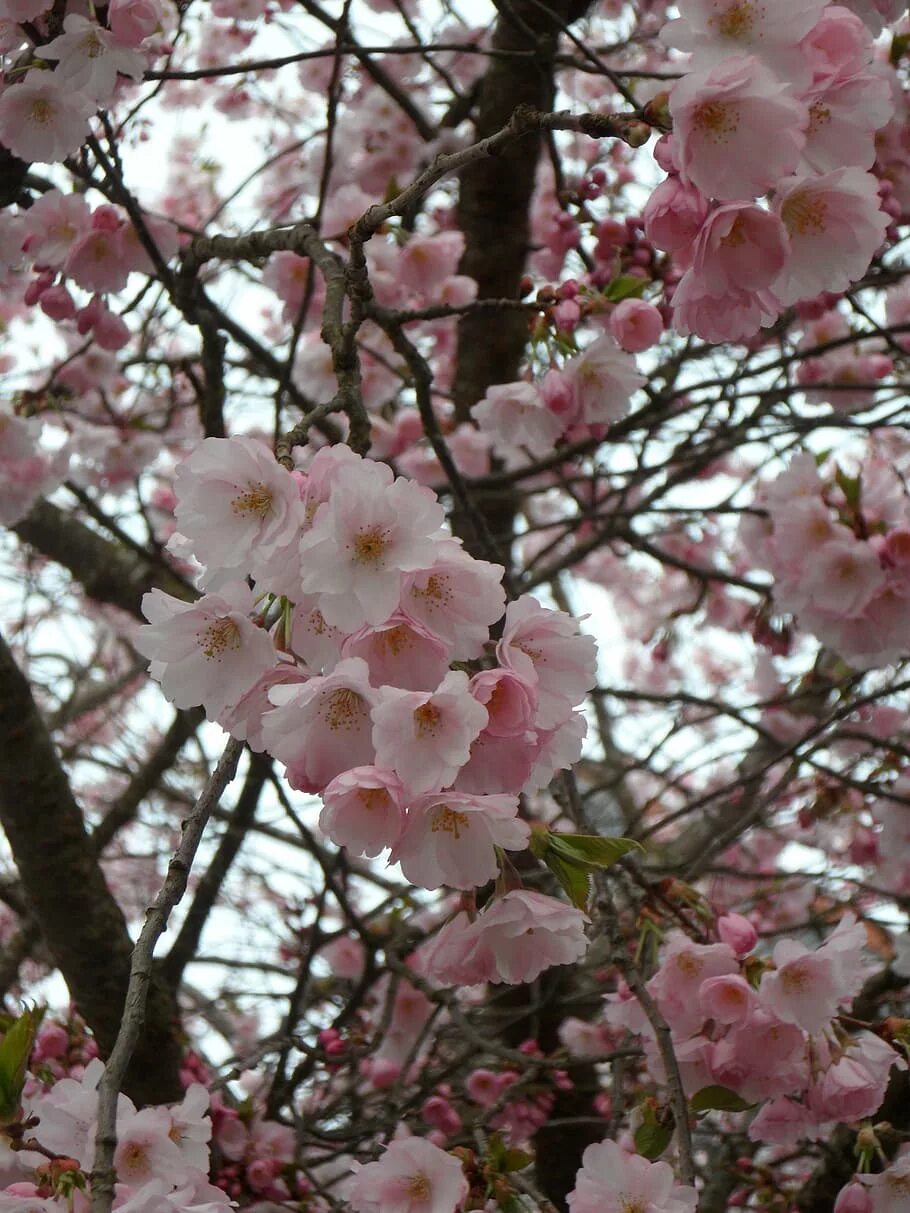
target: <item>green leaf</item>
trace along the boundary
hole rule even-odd
[[[851,477],[838,466],[835,472],[835,481],[843,493],[847,503],[854,510],[859,509],[861,493],[861,476]]]
[[[627,298],[641,298],[650,284],[650,280],[631,275],[621,275],[609,282],[604,291],[605,297],[611,302],[617,303]]]
[[[652,1112],[651,1116],[646,1116],[635,1132],[635,1148],[645,1158],[659,1158],[669,1145],[673,1134],[673,1130],[671,1124],[661,1124]]]
[[[515,1148],[506,1149],[498,1165],[503,1172],[509,1172],[522,1170],[530,1164],[533,1160],[533,1155],[525,1151]]]
[[[895,34],[892,39],[889,56],[889,59],[892,66],[897,66],[900,60],[907,52],[910,47],[910,35],[904,34]]]
[[[587,866],[567,861],[551,848],[545,853],[544,862],[559,882],[574,906],[587,913],[590,892],[590,870]]]
[[[733,1111],[744,1111],[755,1105],[745,1100],[734,1091],[721,1085],[710,1085],[701,1089],[692,1096],[690,1102],[692,1109],[697,1112],[702,1112],[710,1110]]]
[[[533,855],[544,862],[550,845],[551,835],[549,830],[544,827],[536,825],[532,827],[530,836],[529,847]]]
[[[621,857],[634,849],[643,850],[640,844],[631,839],[620,837],[607,837],[571,834],[563,834],[551,833],[549,840],[551,849],[570,862],[596,868],[606,868],[611,866]]]
[[[44,1012],[33,1008],[25,1011],[6,1032],[0,1045],[0,1125],[10,1124],[15,1120],[18,1113],[26,1072],[36,1033]]]

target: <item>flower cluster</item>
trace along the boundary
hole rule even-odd
[[[12,526],[27,514],[38,498],[51,492],[61,484],[66,475],[69,461],[68,455],[62,451],[51,453],[40,445],[42,426],[39,419],[16,416],[0,406],[0,525]]]
[[[655,245],[671,253],[682,276],[671,297],[675,330],[714,342],[748,339],[796,301],[845,290],[862,276],[883,239],[889,222],[871,169],[876,158],[875,135],[890,120],[894,106],[886,73],[873,64],[872,34],[853,12],[821,1],[682,0],[679,17],[664,25],[662,41],[690,54],[690,70],[670,91],[669,106],[674,132],[659,144],[658,161],[670,174],[651,196],[644,212],[646,233]],[[774,197],[770,208],[757,202],[769,193]]]
[[[626,414],[632,394],[646,382],[636,369],[635,361],[626,350],[646,348],[662,326],[659,315],[649,304],[633,301],[639,306],[620,314],[614,328],[623,345],[612,335],[601,335],[579,354],[567,359],[561,369],[552,368],[539,383],[521,381],[491,386],[471,411],[483,433],[489,436],[498,454],[510,461],[520,462],[525,452],[537,457],[547,456],[561,437],[573,442],[592,436],[602,436],[608,426]]]
[[[802,626],[851,665],[863,669],[885,666],[910,651],[910,626],[907,603],[910,592],[910,517],[901,469],[907,457],[899,437],[889,446],[886,435],[870,448],[854,476],[825,461],[821,466],[809,452],[797,455],[778,478],[761,486],[757,503],[766,513],[766,519],[749,518],[739,530],[752,561],[773,573],[775,603],[780,610],[795,615]],[[807,563],[806,552],[812,552],[812,561]]]
[[[388,848],[407,879],[422,888],[471,890],[497,876],[501,851],[525,849],[530,829],[518,816],[518,794],[537,791],[579,756],[586,725],[577,707],[594,681],[595,643],[569,617],[524,596],[506,607],[493,663],[489,627],[503,619],[502,567],[472,558],[443,527],[443,510],[433,492],[340,445],[318,451],[306,474],[288,472],[254,439],[208,439],[177,469],[174,550],[203,562],[206,593],[192,604],[153,590],[142,602],[148,624],[135,640],[166,695],[180,708],[200,704],[232,734],[284,762],[291,786],[322,797],[321,829],[337,844],[370,857]],[[516,891],[496,901],[469,928],[458,918],[444,934],[451,951],[456,932],[458,961],[436,962],[435,978],[518,981],[581,955],[585,946],[582,912],[538,894]]]
[[[27,1077],[22,1100],[22,1121],[31,1125],[30,1134],[42,1150],[18,1149],[12,1182],[0,1193],[0,1209],[42,1209],[49,1213],[88,1209],[88,1176],[93,1164],[98,1100],[97,1088],[105,1067],[98,1058],[69,1068],[69,1075],[54,1080],[47,1064],[58,1058],[68,1036],[64,1028],[52,1024],[41,1030],[31,1064],[43,1077]],[[119,1095],[117,1113],[117,1145],[114,1157],[117,1207],[137,1212],[155,1209],[156,1213],[178,1213],[191,1208],[197,1213],[218,1213],[231,1207],[226,1193],[208,1182],[209,1146],[213,1125],[208,1116],[209,1096],[204,1086],[194,1082],[179,1105],[138,1110],[127,1096]]]
[[[23,75],[10,74],[0,95],[0,142],[16,156],[28,162],[54,163],[75,152],[87,138],[89,117],[99,108],[107,108],[115,96],[120,76],[141,80],[148,61],[141,44],[157,29],[163,11],[159,0],[112,0],[106,7],[106,25],[80,13],[68,12],[63,20],[63,32],[40,46],[40,57]],[[40,22],[51,6],[39,0],[16,4],[10,16],[20,23]],[[17,28],[10,22],[4,32],[7,52],[30,48],[30,36],[24,26]]]
[[[707,1087],[721,1086],[750,1104],[763,1104],[749,1124],[749,1136],[759,1142],[788,1145],[799,1139],[826,1139],[836,1122],[853,1122],[874,1114],[881,1105],[892,1067],[907,1064],[889,1044],[867,1030],[849,1038],[834,1023],[840,1009],[857,995],[868,972],[862,951],[866,936],[864,927],[848,914],[821,947],[813,951],[795,939],[785,938],[776,943],[770,963],[749,954],[758,940],[752,924],[736,914],[719,919],[721,942],[699,945],[680,932],[669,934],[658,970],[647,986],[670,1029],[684,1087],[690,1096]],[[638,1006],[622,994],[608,996],[607,1021],[644,1034],[654,1073],[661,1070],[656,1044]]]

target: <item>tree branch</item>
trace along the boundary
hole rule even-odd
[[[190,869],[210,816],[228,783],[233,779],[243,748],[243,742],[230,739],[208,783],[183,826],[182,840],[169,865],[167,875],[153,906],[148,911],[143,929],[132,953],[128,986],[122,1021],[103,1076],[99,1085],[99,1096],[95,1159],[92,1175],[92,1213],[110,1213],[116,1179],[113,1163],[117,1143],[116,1118],[118,1097],[131,1062],[142,1039],[147,1017],[150,992],[156,980],[153,958],[155,944],[165,928],[170,914],[185,892]]]

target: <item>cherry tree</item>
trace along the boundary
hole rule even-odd
[[[896,1213],[910,1209],[909,950],[910,889],[910,441],[907,436],[910,19],[894,0],[503,1],[492,6],[423,0],[0,0],[0,273],[5,391],[0,406],[0,825],[0,1212],[337,1213],[727,1213]]]

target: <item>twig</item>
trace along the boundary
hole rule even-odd
[[[152,907],[148,910],[143,928],[133,950],[130,976],[121,1026],[99,1085],[98,1121],[95,1142],[95,1162],[92,1174],[92,1213],[110,1213],[116,1177],[113,1162],[117,1144],[116,1117],[119,1091],[133,1052],[141,1035],[144,1023],[148,988],[151,977],[155,944],[165,929],[171,912],[181,899],[186,889],[189,872],[209,817],[235,774],[243,746],[242,742],[232,739],[227,744],[213,774],[183,826],[181,843],[170,862],[165,880]]]

